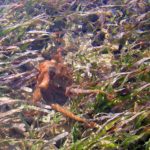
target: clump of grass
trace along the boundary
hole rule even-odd
[[[1,129],[0,141],[2,149],[13,147],[23,149],[57,149],[85,149],[144,149],[148,150],[150,146],[150,118],[149,102],[150,84],[150,69],[149,65],[150,61],[149,26],[149,2],[146,0],[141,1],[131,0],[119,1],[121,0],[111,1],[93,1],[87,0],[86,2],[65,0],[61,1],[47,0],[42,1],[37,0],[19,1],[10,1],[8,0],[3,2],[0,8],[1,15],[0,20],[0,95],[0,111],[2,111],[0,122]],[[35,116],[28,118],[20,114],[25,110],[28,110],[28,106],[25,108],[21,101],[12,102],[8,97],[15,99],[31,99],[36,80],[37,71],[35,66],[44,59],[50,59],[59,47],[64,48],[63,55],[66,63],[72,67],[74,83],[74,87],[86,90],[99,90],[104,92],[72,95],[70,107],[73,112],[95,122],[100,126],[96,129],[87,129],[84,125],[66,120],[59,113],[55,113],[49,110],[48,106],[37,109],[45,113],[39,117]]]

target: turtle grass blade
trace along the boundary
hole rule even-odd
[[[79,142],[73,144],[71,150],[76,150],[81,148],[81,147],[86,150],[90,149],[94,145],[99,143],[99,139],[106,135],[109,130],[111,130],[120,119],[123,113],[121,113],[114,116],[114,117],[110,119],[105,123],[103,123],[105,124],[101,126],[97,133],[87,138],[80,141],[77,141]],[[107,143],[111,143],[110,141],[104,142],[104,141],[102,142],[101,140],[101,145],[102,143],[103,147],[108,146]],[[114,144],[112,143],[112,145],[116,145]]]

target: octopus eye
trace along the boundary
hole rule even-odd
[[[56,74],[56,68],[54,67],[49,67],[48,72],[50,76],[50,77],[54,77]]]

